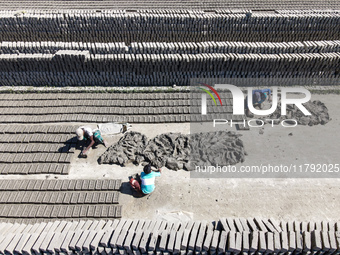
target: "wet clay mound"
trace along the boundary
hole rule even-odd
[[[126,133],[117,143],[109,147],[101,156],[98,160],[98,164],[116,164],[123,165],[129,162],[137,163],[138,164],[144,160],[144,158],[142,155],[144,149],[148,141],[147,137],[139,132],[135,132],[131,131]]]
[[[244,162],[246,153],[244,149],[243,141],[239,137],[243,135],[232,132],[219,131],[215,132],[192,134],[190,143],[192,148],[190,159],[190,167],[192,168],[195,166],[221,166],[233,165],[240,162]]]
[[[270,119],[278,119],[281,121],[285,119],[295,119],[299,125],[307,125],[311,126],[320,124],[324,125],[330,121],[330,116],[329,118],[328,110],[324,103],[318,100],[316,100],[311,102],[311,101],[304,104],[303,104],[306,108],[312,115],[308,116],[306,116],[294,105],[287,105],[287,115],[282,117],[281,112],[281,104],[279,104],[276,110],[273,114],[270,115]]]
[[[217,132],[199,133],[190,135],[186,135],[178,133],[167,133],[159,135],[154,138],[147,143],[145,135],[135,132],[130,132],[120,139],[118,143],[110,147],[97,161],[101,164],[118,164],[123,165],[128,162],[132,162],[136,164],[142,163],[149,163],[156,168],[167,167],[168,169],[177,170],[181,169],[188,170],[192,170],[196,166],[224,166],[231,165],[244,161],[246,153],[244,149],[243,143],[239,135],[234,132],[219,131]]]
[[[165,166],[170,169],[176,170],[181,169],[186,169],[189,161],[190,151],[189,136],[178,133],[165,133],[167,134],[162,134],[149,141],[147,146],[144,151],[144,156],[147,162],[151,162],[152,165],[158,168]]]

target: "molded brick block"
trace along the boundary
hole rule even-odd
[[[81,206],[80,214],[79,217],[83,217],[83,218],[87,216],[88,211],[89,207],[88,205],[85,205]]]

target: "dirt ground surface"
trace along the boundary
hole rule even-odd
[[[125,167],[114,165],[99,165],[96,160],[107,149],[100,144],[96,149],[92,150],[87,159],[76,158],[80,151],[76,151],[71,167],[69,175],[61,176],[46,175],[26,176],[15,176],[15,178],[57,178],[61,179],[92,178],[119,178],[123,180],[122,192],[119,203],[123,206],[123,218],[152,219],[176,219],[215,220],[221,217],[255,217],[274,218],[278,220],[296,220],[305,221],[328,220],[339,221],[340,202],[340,173],[330,173],[328,178],[213,178],[218,176],[213,175],[207,178],[191,178],[191,173],[183,170],[175,171],[163,168],[161,177],[157,178],[155,191],[150,195],[139,198],[132,197],[132,191],[128,183],[128,176],[142,171],[142,167],[129,164]],[[321,100],[327,107],[332,120],[325,125],[309,126],[298,126],[293,128],[265,125],[264,129],[254,128],[248,131],[237,131],[243,135],[241,138],[248,154],[244,163],[240,163],[235,166],[268,164],[276,165],[285,164],[294,164],[299,165],[307,163],[324,164],[339,164],[340,118],[340,95],[312,95],[312,100]],[[157,124],[149,125],[132,123],[132,130],[140,132],[151,138],[162,133],[171,132],[190,133],[190,123]],[[122,134],[104,137],[110,145],[118,141]],[[224,130],[236,132],[235,128],[225,125]],[[2,179],[10,179],[14,176],[1,176]],[[94,128],[97,126],[89,123],[90,127]],[[87,123],[79,124],[74,123],[76,127]],[[318,177],[311,173],[309,177]],[[289,177],[289,173],[283,176]]]

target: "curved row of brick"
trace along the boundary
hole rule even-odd
[[[107,11],[103,12],[85,11],[76,12],[72,11],[61,13],[57,11],[40,12],[27,11],[23,12],[0,12],[0,25],[2,29],[0,33],[2,41],[38,41],[99,42],[176,42],[227,41],[242,41],[246,42],[259,41],[279,42],[284,41],[306,41],[329,40],[338,40],[338,33],[333,32],[339,30],[340,24],[340,13],[332,12],[324,14],[316,13],[300,13],[288,14],[253,12],[236,14],[224,13],[211,13],[188,11],[188,13],[181,13],[171,12],[164,14],[141,12],[125,12]]]
[[[56,125],[52,126],[42,125],[0,125],[0,174],[40,174],[44,173],[53,174],[68,174],[71,160],[74,154],[77,140],[74,134],[75,126]],[[0,122],[5,123],[2,118]]]
[[[121,180],[107,179],[95,179],[59,180],[51,179],[47,180],[35,179],[16,180],[0,180],[0,220],[25,219],[29,220],[33,219],[38,220],[44,220],[52,218],[64,219],[81,218],[117,218],[121,217],[121,206],[117,205],[119,201],[119,192],[121,184]]]
[[[67,254],[73,253],[92,254],[162,254],[274,254],[340,254],[340,223],[328,222],[278,222],[272,219],[221,218],[219,222],[195,221],[181,222],[177,221],[147,220],[135,220],[125,219],[103,221],[94,220],[67,222],[69,221],[58,221],[32,224],[0,223],[0,253],[5,254],[41,254],[45,253],[52,254],[58,253]]]
[[[4,41],[0,42],[0,54],[18,54],[22,53],[29,54],[34,54],[38,53],[47,54],[55,54],[57,51],[62,50],[89,51],[90,54],[187,54],[210,53],[229,53],[248,54],[252,53],[271,54],[300,53],[313,53],[336,52],[340,52],[340,41],[319,41],[275,42],[242,42],[224,41],[192,42],[173,42],[169,43],[163,42],[134,42],[127,46],[124,42],[118,43],[103,43],[69,42],[56,42],[52,41],[32,42],[23,41],[19,42]]]

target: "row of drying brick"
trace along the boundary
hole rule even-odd
[[[201,13],[205,12],[210,13],[247,13],[251,10],[263,11],[270,10],[285,10],[281,13],[291,13],[287,10],[295,10],[292,13],[299,13],[299,10],[304,10],[307,8],[313,8],[309,13],[321,13],[338,9],[340,8],[338,2],[334,1],[307,1],[303,0],[291,2],[281,1],[272,1],[264,0],[255,2],[249,1],[202,1],[198,0],[182,1],[177,0],[157,1],[153,0],[143,1],[114,1],[110,0],[94,1],[74,1],[56,0],[47,4],[46,1],[30,1],[16,0],[11,2],[1,1],[4,10],[22,10],[24,9],[35,10],[35,12],[47,12],[47,10],[58,10],[58,13],[67,13],[71,10],[77,13],[87,13],[101,10],[101,12],[125,13],[133,12],[162,14],[181,13]]]
[[[0,164],[0,174],[3,175],[14,174],[18,175],[37,174],[60,174],[65,175],[69,174],[70,166],[70,164],[47,163],[22,163],[18,164],[12,163],[10,164]]]
[[[151,93],[142,91],[138,92],[133,91],[124,93],[122,92],[117,92],[113,93],[109,92],[105,93],[64,93],[34,93],[14,94],[16,93],[7,94],[2,98],[1,103],[7,101],[16,101],[49,100],[59,100],[64,104],[68,103],[72,104],[72,101],[82,99],[81,101],[87,105],[94,106],[97,102],[94,100],[99,100],[98,104],[99,103],[104,100],[124,100],[127,105],[129,101],[134,100],[187,100],[191,98],[191,96],[198,97],[199,93],[197,93],[197,96],[193,93],[187,93],[190,91],[177,91],[176,90],[169,92],[158,92],[156,91]],[[230,98],[231,94],[226,92],[223,92],[219,94],[223,98]],[[27,106],[32,106],[30,105],[24,105]]]
[[[1,37],[3,41],[43,41],[92,42],[123,42],[127,43],[136,42],[171,42],[175,41],[184,42],[219,41],[269,41],[273,42],[290,41],[337,40],[338,36],[333,32],[339,29],[338,13],[328,13],[328,15],[299,13],[289,14],[250,12],[240,14],[208,13],[174,13],[164,14],[131,12],[127,13],[93,12],[76,13],[70,12],[62,14],[57,11],[46,13],[34,13],[33,9],[22,15],[16,13],[0,15]],[[234,3],[233,7],[239,9],[239,3]],[[314,5],[320,5],[320,1],[314,1]],[[270,10],[275,9],[270,1]],[[87,0],[83,7],[90,4]],[[330,4],[331,8],[339,4]],[[204,7],[199,2],[198,6]]]
[[[294,86],[299,83],[302,86],[309,86],[312,84],[324,85],[328,86],[333,85],[338,85],[339,75],[337,72],[331,72],[315,73],[307,70],[304,72],[296,72],[293,70],[290,72],[268,72],[268,69],[261,72],[256,71],[229,71],[225,69],[218,73],[207,71],[204,75],[201,71],[191,72],[177,71],[176,73],[166,71],[166,70],[155,72],[147,76],[144,74],[129,72],[124,72],[125,76],[118,72],[109,72],[103,73],[82,71],[78,72],[55,73],[53,72],[40,72],[36,71],[32,72],[0,72],[0,77],[3,86],[8,86],[12,87],[16,84],[22,86],[34,86],[43,87],[47,84],[52,87],[56,86],[58,87],[73,86],[81,88],[84,86],[95,87],[93,86],[116,87],[131,87],[131,85],[139,87],[153,86],[172,86],[175,84],[182,86],[187,86],[191,84],[191,81],[195,79],[201,82],[204,76],[223,81],[223,84],[231,84],[248,87],[250,83],[254,86],[271,86],[275,85]]]
[[[132,78],[132,82],[140,78],[152,79],[156,85],[160,78],[158,73],[163,73],[163,77],[174,78],[178,78],[180,74],[191,78],[214,76],[228,77],[225,72],[236,72],[240,73],[253,72],[262,72],[267,74],[278,73],[283,77],[292,74],[307,72],[323,72],[327,74],[331,74],[339,68],[338,62],[340,58],[339,52],[314,53],[259,54],[217,53],[183,54],[111,54],[89,55],[85,57],[83,52],[76,51],[62,57],[57,57],[53,54],[0,54],[0,70],[5,84],[13,79],[12,72],[17,74],[20,79],[11,85],[20,85],[25,83],[27,78],[31,78],[33,82],[38,83],[37,75],[45,75],[45,79],[41,81],[41,85],[50,79],[58,79],[63,80],[60,74],[67,73],[73,73],[80,82],[85,82],[86,77],[86,73],[95,73],[99,72],[104,75],[98,75],[98,82],[111,82],[106,79],[113,75],[119,75],[128,80]],[[129,72],[135,76],[127,77]],[[200,72],[201,76],[193,75]]]
[[[340,223],[332,224],[333,230],[322,231],[314,229],[310,231],[306,230],[273,232],[266,232],[255,229],[248,231],[238,232],[225,228],[221,222],[192,221],[186,222],[170,221],[130,220],[123,219],[111,221],[86,221],[74,222],[58,221],[46,223],[37,223],[33,225],[2,223],[0,227],[2,232],[8,235],[0,235],[0,252],[9,254],[56,253],[126,254],[212,254],[317,254],[340,254],[340,235],[339,231]]]
[[[186,122],[194,122],[211,121],[214,119],[242,120],[245,118],[241,115],[223,114],[212,114],[206,115],[196,114],[190,115],[192,114],[160,115],[140,115],[136,116],[112,115],[74,114],[67,115],[66,113],[62,115],[58,114],[56,115],[35,115],[31,116],[21,115],[2,115],[0,120],[4,123],[45,123],[68,122],[80,122],[95,123],[118,122],[141,123],[170,123],[179,122],[177,123]]]
[[[74,134],[43,134],[36,133],[34,134],[2,134],[0,137],[0,143],[59,143],[74,143],[78,142]],[[6,118],[5,116],[2,116],[1,119],[4,122]],[[31,117],[32,119],[32,116],[28,116],[26,117]]]
[[[183,106],[179,105],[170,107],[147,107],[139,105],[138,107],[90,107],[86,106],[78,107],[56,107],[34,108],[0,108],[0,115],[43,115],[66,114],[83,114],[104,115],[108,114],[119,115],[155,115],[178,114],[197,114],[201,112],[201,101],[199,106]],[[207,104],[207,108],[208,112],[225,113],[232,113],[232,105],[228,103],[231,100],[227,100],[227,106],[226,105],[217,107],[216,108],[212,100],[208,100]],[[226,101],[222,99],[222,103],[225,103]]]
[[[314,230],[323,231],[340,231],[340,222],[338,223],[326,221],[307,222],[291,221],[286,222],[282,221],[280,222],[272,218],[268,219],[257,217],[253,218],[221,218],[219,222],[225,231],[244,232],[260,231],[267,232],[302,232],[306,231],[310,232]]]
[[[4,191],[0,193],[0,204],[111,204],[118,203],[119,192],[115,191],[85,191],[81,192],[75,191],[58,192],[52,191],[45,191],[41,192],[33,191]]]
[[[27,143],[29,144],[23,143],[0,143],[0,153],[74,153],[75,149],[75,144],[56,144],[36,143]]]
[[[165,107],[182,106],[199,105],[200,100],[183,100],[179,99],[167,100],[159,100],[156,98],[151,99],[129,100],[117,99],[119,100],[111,99],[105,100],[101,99],[99,100],[95,99],[89,100],[44,100],[8,101],[1,101],[0,106],[2,108],[20,108],[15,111],[25,111],[21,108],[32,108],[53,107],[57,107],[62,108],[71,107],[78,108],[78,112],[85,109],[79,109],[79,106],[98,108],[109,107],[118,107],[116,108],[125,107]],[[2,114],[6,114],[5,110],[3,110]],[[224,100],[224,96],[220,98]],[[226,99],[227,102],[231,99]],[[201,97],[201,94],[198,95]]]
[[[101,115],[105,114],[124,115],[128,114],[137,115],[144,115],[148,114],[153,115],[176,114],[185,114],[199,112],[200,107],[191,107],[187,105],[185,106],[180,105],[175,105],[177,101],[174,101],[172,106],[168,107],[153,106],[144,106],[136,103],[136,106],[124,107],[114,107],[110,106],[106,107],[92,107],[84,105],[76,107],[51,107],[37,108],[39,107],[32,108],[26,107],[28,108],[0,108],[0,115],[43,115],[66,114],[96,114]],[[197,110],[194,112],[190,110]],[[220,107],[223,111],[222,107]]]
[[[0,190],[3,191],[105,191],[103,190],[112,191],[116,191],[120,189],[122,182],[120,179],[97,179],[99,180],[91,179],[77,179],[47,180],[25,179],[23,180],[8,179],[4,180],[0,180]]]
[[[51,126],[41,125],[0,125],[0,134],[35,134],[39,133],[46,134],[74,134],[75,128],[77,127],[71,126],[55,125]],[[49,100],[50,103],[51,105],[51,101]]]
[[[71,159],[75,150],[75,145],[76,139],[73,134],[75,128],[71,126],[56,125],[52,126],[34,125],[0,125],[0,174],[39,174],[43,173],[60,174],[68,174],[70,166]]]
[[[119,205],[98,204],[94,205],[92,204],[90,205],[86,204],[68,205],[32,204],[6,204],[0,206],[0,220],[7,217],[10,218],[46,218],[44,219],[53,218],[82,218],[86,217],[93,218],[121,218],[121,206]]]
[[[0,153],[0,163],[4,164],[17,163],[61,163],[65,164],[66,163],[70,163],[72,158],[74,154],[72,153],[61,153],[57,152],[59,153]]]
[[[178,99],[170,100],[158,100],[155,98],[153,99],[148,99],[151,101],[142,100],[144,99],[136,100],[113,99],[105,100],[101,99],[83,100],[40,100],[32,101],[34,100],[18,101],[2,101],[0,107],[30,108],[45,107],[52,107],[51,103],[53,103],[53,107],[77,107],[81,106],[92,107],[100,107],[98,108],[107,107],[172,107],[177,105],[182,106],[186,106],[190,105],[190,100],[176,100]],[[80,110],[85,110],[83,109],[77,109]]]
[[[237,53],[246,54],[250,53],[273,54],[298,53],[333,52],[340,51],[340,41],[321,41],[275,42],[217,42],[213,41],[207,42],[174,42],[170,43],[160,42],[135,42],[128,45],[124,43],[100,43],[66,42],[53,42],[49,41],[41,42],[0,42],[0,54],[34,54],[38,53],[47,54],[55,54],[60,50],[64,51],[66,50],[87,51],[91,54],[152,54],[187,54],[210,53]]]

